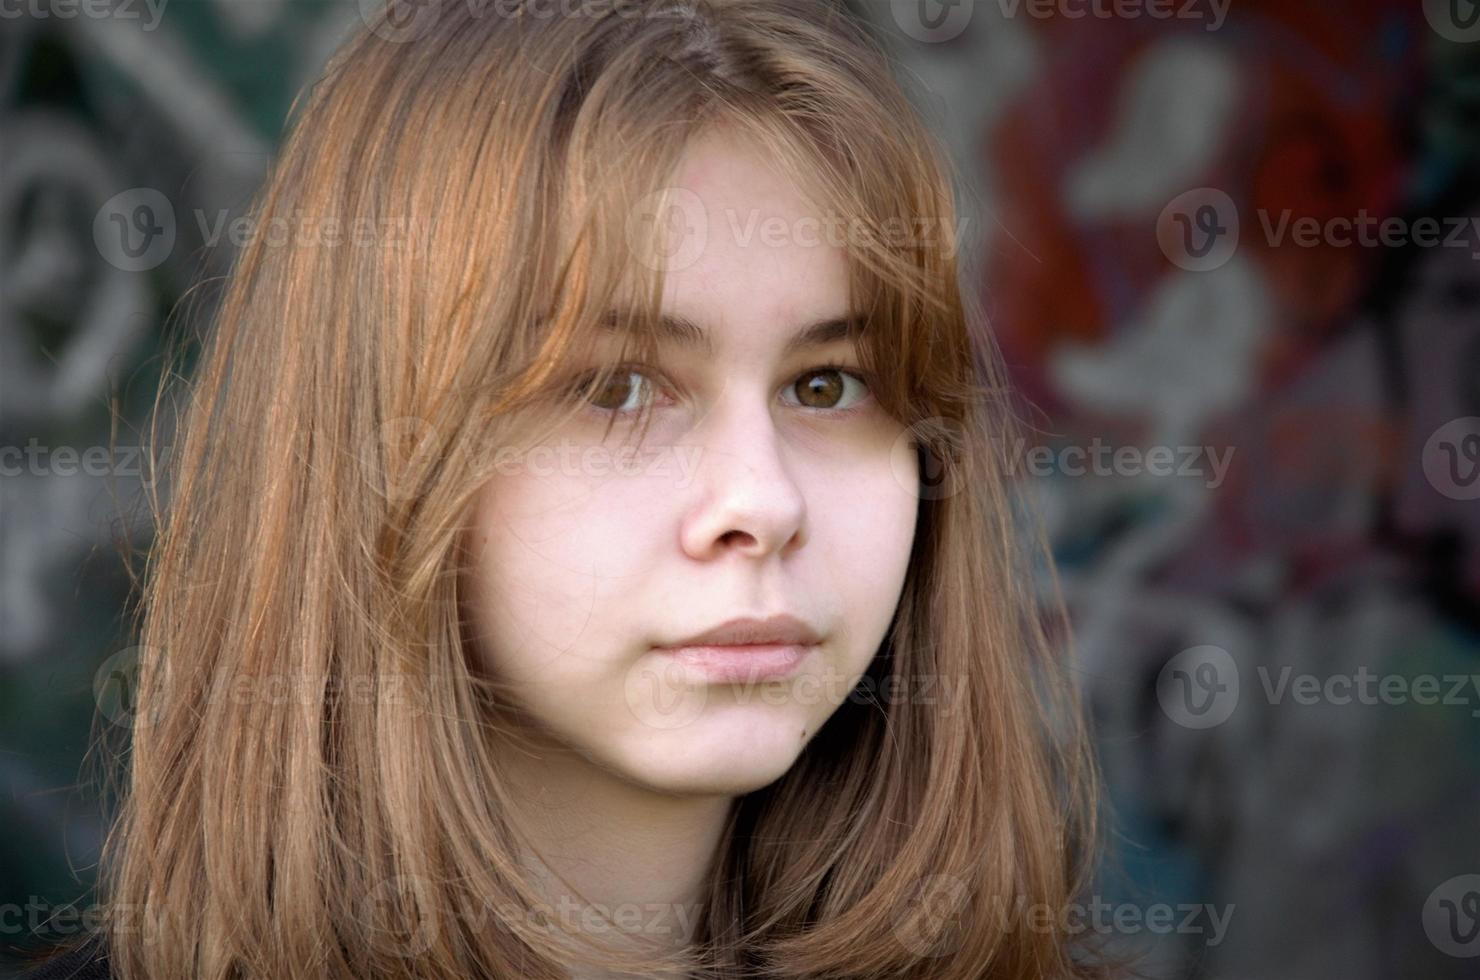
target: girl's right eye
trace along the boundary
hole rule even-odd
[[[596,411],[614,414],[626,414],[637,411],[654,398],[653,383],[644,373],[634,369],[622,369],[613,374],[605,383],[597,384],[595,374],[588,376],[581,385],[580,393]]]

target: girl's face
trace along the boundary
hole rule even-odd
[[[776,780],[850,693],[881,645],[901,594],[915,530],[917,462],[905,429],[872,398],[854,342],[834,331],[803,333],[809,326],[848,318],[845,252],[821,215],[809,212],[799,192],[745,144],[715,133],[693,144],[673,183],[686,220],[671,233],[663,313],[703,333],[666,339],[657,365],[633,365],[604,390],[583,396],[583,417],[537,446],[503,454],[479,497],[470,540],[473,559],[468,605],[478,658],[540,730],[527,733],[635,784],[667,793],[743,794]],[[815,634],[788,666],[784,650],[731,650],[707,669],[666,648],[737,619],[792,616]],[[654,410],[646,437],[636,453],[631,411],[650,398]],[[590,352],[589,369],[617,356],[616,332],[608,345]],[[605,439],[604,429],[613,411],[620,420]]]

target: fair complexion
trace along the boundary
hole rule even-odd
[[[546,460],[575,459],[578,464],[502,467],[480,493],[470,535],[469,614],[481,667],[504,685],[529,722],[501,757],[522,812],[514,816],[547,860],[531,862],[555,902],[568,891],[547,873],[556,870],[589,901],[629,915],[643,934],[680,943],[690,933],[703,882],[734,800],[781,777],[854,687],[879,649],[901,595],[915,529],[914,459],[900,423],[885,413],[870,392],[854,340],[846,336],[802,336],[808,326],[847,318],[847,269],[842,248],[806,235],[738,238],[752,216],[781,218],[794,229],[803,218],[820,219],[798,190],[749,145],[718,131],[692,144],[670,184],[701,202],[709,223],[701,249],[670,248],[689,259],[667,272],[662,310],[702,330],[705,342],[666,340],[657,364],[634,365],[598,396],[586,396],[582,416],[545,440]],[[801,619],[819,634],[792,672],[776,680],[721,681],[677,662],[665,645],[742,616],[762,618],[780,613]],[[635,439],[621,421],[648,398],[653,412],[640,466],[614,473],[619,446]],[[617,358],[619,336],[591,354],[589,368]],[[603,435],[612,411],[619,423]]]

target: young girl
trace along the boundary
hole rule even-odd
[[[1008,485],[1011,409],[991,343],[960,288],[950,172],[869,35],[827,0],[653,0],[576,4],[447,1],[389,8],[343,48],[308,95],[254,211],[259,228],[286,219],[297,234],[254,237],[239,256],[187,401],[163,526],[150,562],[127,784],[101,866],[108,970],[123,979],[709,977],[1032,978],[1088,975],[1060,914],[1086,880],[1093,838],[1094,775],[1067,671],[1033,597],[1042,546],[1026,550]]]

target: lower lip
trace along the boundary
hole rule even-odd
[[[735,683],[756,682],[782,679],[794,673],[815,645],[757,645],[664,647],[663,652],[672,656],[677,662],[700,672],[712,683]]]

